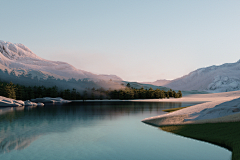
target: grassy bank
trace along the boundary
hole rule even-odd
[[[187,107],[177,107],[179,108],[174,108],[162,110],[162,111],[167,112],[173,112]],[[186,106],[189,107],[191,106]]]
[[[232,159],[235,160],[240,160],[240,122],[230,122],[226,123],[222,123],[194,124],[183,125],[173,126],[166,126],[160,127],[162,130],[180,135],[182,136],[191,138],[208,142],[224,147],[232,151]]]

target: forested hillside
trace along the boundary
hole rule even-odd
[[[0,68],[0,81],[5,82],[12,82],[15,84],[17,84],[25,86],[32,86],[30,87],[39,86],[52,87],[56,86],[60,89],[62,90],[71,88],[75,88],[77,91],[82,92],[87,88],[94,88],[92,87],[99,88],[103,87],[101,88],[107,89],[111,88],[114,89],[118,89],[122,88],[122,87],[121,83],[110,79],[110,80],[107,81],[103,80],[94,81],[90,79],[85,78],[83,79],[73,79],[75,78],[68,79],[64,79],[56,78],[53,76],[43,74],[41,71],[37,72],[21,70],[21,69],[16,71],[14,70],[6,70],[8,69],[2,70]]]
[[[77,92],[75,88],[62,90],[55,86],[51,87],[39,86],[33,86],[16,85],[11,82],[9,83],[4,82],[0,82],[0,96],[3,96],[9,98],[21,100],[28,100],[36,98],[49,97],[61,97],[64,99],[72,100],[103,99],[146,99],[163,98],[167,98],[171,97],[178,98],[182,97],[182,95],[181,91],[176,92],[172,90],[166,91],[158,89],[154,90],[152,88],[148,89],[143,89],[145,88],[138,89],[132,88],[129,83],[126,87],[125,87],[119,90],[112,90],[110,89],[106,90],[102,88],[97,89],[93,88],[92,89],[88,88],[81,93]]]

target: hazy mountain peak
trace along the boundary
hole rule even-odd
[[[13,43],[0,40],[0,68],[1,70],[1,66],[5,66],[4,69],[6,69],[5,67],[12,69],[18,69],[20,68],[25,70],[29,70],[42,71],[48,75],[52,75],[56,78],[62,78],[69,79],[73,78],[78,79],[88,78],[94,80],[99,80],[97,79],[106,80],[111,80],[109,79],[121,81],[122,79],[114,75],[97,75],[90,72],[85,71],[78,69],[71,65],[65,62],[53,61],[47,60],[40,57],[33,53],[29,48],[24,45],[19,43],[13,44]]]
[[[24,57],[34,58],[41,59],[43,59],[39,57],[32,52],[29,48],[22,44],[14,44],[10,42],[0,41],[0,52],[7,58],[12,60],[16,59],[14,60]]]
[[[160,80],[157,80],[153,82],[142,82],[140,83],[146,84],[150,84],[158,86],[164,86],[171,82],[171,80],[162,79],[158,79]]]

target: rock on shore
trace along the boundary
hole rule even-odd
[[[24,106],[25,105],[24,101],[18,100],[13,99],[4,97],[2,96],[0,96],[0,107],[4,106],[5,107],[17,107]]]
[[[31,99],[32,102],[36,102],[47,103],[68,103],[72,101],[62,99],[61,97],[54,98],[48,97],[43,97],[45,98],[41,98]]]
[[[72,101],[65,100],[59,97],[55,98],[48,97],[32,99],[31,101],[27,100],[28,101],[17,100],[0,96],[0,107],[13,107],[30,106],[44,106],[44,103],[68,103]]]

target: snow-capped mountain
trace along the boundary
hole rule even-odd
[[[235,63],[226,63],[222,65],[218,66],[213,65],[213,66],[198,69],[180,78],[173,80],[169,83],[163,86],[168,87],[173,89],[182,90],[196,90],[200,91],[221,92],[232,91],[236,90],[240,90],[240,60]]]
[[[56,78],[65,79],[69,79],[73,78],[78,79],[82,79],[87,78],[93,80],[110,80],[110,79],[118,81],[122,81],[123,80],[119,77],[114,75],[97,75],[90,72],[85,71],[78,69],[73,66],[69,64],[64,62],[54,61],[47,60],[40,57],[35,54],[27,47],[22,44],[14,44],[10,42],[0,41],[0,69],[5,70],[12,71],[14,68],[15,74],[19,74],[23,72],[30,73],[33,77],[36,76],[40,78],[45,78],[49,76],[52,76]]]

